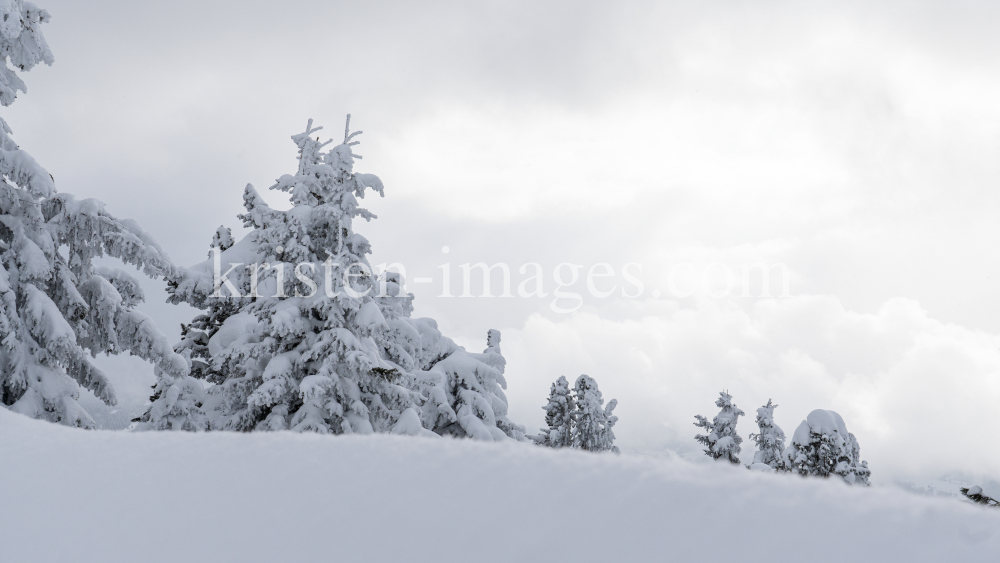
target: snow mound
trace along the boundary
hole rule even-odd
[[[818,409],[810,412],[805,421],[800,424],[793,435],[792,442],[799,444],[808,444],[810,439],[810,430],[817,434],[821,434],[830,435],[837,432],[841,438],[846,438],[848,434],[844,420],[838,413],[828,410]]]
[[[546,561],[720,561],[720,553],[706,539],[706,524],[726,530],[726,544],[740,547],[739,561],[812,561],[994,561],[1000,550],[1000,513],[957,500],[922,497],[894,489],[850,487],[840,482],[750,471],[727,464],[705,464],[542,448],[511,441],[500,443],[387,435],[337,437],[294,433],[131,433],[77,430],[30,419],[0,408],[0,540],[4,562],[97,561],[431,561],[466,560],[479,562]],[[412,417],[406,415],[399,430],[416,430]],[[775,542],[760,544],[760,537],[775,537]]]

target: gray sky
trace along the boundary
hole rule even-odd
[[[111,212],[138,220],[180,265],[201,261],[217,225],[237,226],[246,182],[264,191],[280,174],[295,172],[295,148],[288,138],[314,117],[336,139],[348,111],[363,134],[358,169],[382,177],[387,197],[364,202],[380,219],[355,228],[373,242],[374,262],[403,262],[413,276],[437,276],[435,284],[415,285],[417,315],[435,317],[444,331],[471,349],[483,348],[487,328],[502,329],[512,416],[535,430],[551,380],[586,372],[598,379],[606,398],[619,398],[619,444],[630,451],[695,453],[693,414],[713,414],[716,393],[726,387],[749,416],[739,424],[743,436],[755,429],[753,411],[772,397],[779,406],[775,418],[789,435],[812,408],[841,411],[878,477],[953,471],[1000,472],[1000,453],[982,450],[968,429],[990,436],[1000,429],[988,406],[1000,398],[1000,297],[998,293],[1000,88],[995,2],[854,2],[560,3],[116,2],[40,2],[54,17],[44,28],[57,62],[24,75],[29,91],[3,112],[21,145],[54,175],[60,190],[105,201]],[[591,298],[572,316],[552,313],[549,299],[441,299],[438,264],[505,261],[514,267],[534,260],[550,271],[560,262],[612,264],[618,274],[627,261],[642,264],[643,298]],[[793,299],[670,298],[666,274],[679,263],[739,265],[761,261],[788,264]],[[148,312],[173,337],[192,310],[162,305],[161,286],[150,284]],[[141,363],[117,362],[119,395],[139,397],[153,376]],[[933,440],[947,455],[913,461],[907,453]],[[270,203],[283,207],[281,194],[267,194]]]

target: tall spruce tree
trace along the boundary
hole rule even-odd
[[[615,437],[612,429],[619,418],[612,413],[617,405],[617,399],[612,399],[606,407],[596,381],[585,373],[577,378],[573,390],[575,395],[576,413],[574,418],[573,439],[573,447],[589,451],[611,451],[617,454],[620,450],[613,444]]]
[[[285,212],[270,208],[250,184],[245,189],[243,223],[252,232],[233,244],[227,232],[217,231],[210,260],[182,271],[170,282],[170,301],[187,303],[207,311],[195,319],[176,349],[187,357],[195,376],[216,384],[202,393],[183,386],[167,372],[158,380],[150,409],[141,417],[139,428],[177,427],[198,430],[204,414],[205,428],[246,431],[286,429],[334,434],[384,432],[467,436],[483,440],[524,439],[523,428],[507,420],[503,356],[499,349],[500,331],[491,331],[484,354],[469,353],[441,334],[433,319],[411,319],[413,294],[405,293],[402,275],[390,271],[377,275],[367,260],[371,244],[352,227],[354,218],[375,219],[374,215],[357,204],[369,189],[383,195],[383,186],[377,176],[353,172],[357,132],[350,132],[350,115],[343,142],[326,151],[310,119],[305,132],[291,137],[298,148],[298,172],[283,176],[270,188],[290,194],[292,208]],[[195,411],[171,413],[166,404],[174,396],[199,406]]]
[[[133,221],[114,218],[96,199],[77,200],[69,194],[57,192],[53,177],[11,139],[11,128],[0,118],[0,256],[0,404],[24,415],[91,429],[95,423],[77,401],[82,386],[111,406],[117,401],[106,375],[89,362],[88,355],[129,352],[154,363],[160,371],[182,378],[189,370],[182,357],[173,352],[162,334],[148,317],[134,309],[144,298],[138,281],[125,271],[92,263],[96,257],[109,256],[140,269],[151,278],[174,275],[173,265],[154,240]],[[26,86],[11,67],[27,71],[40,62],[51,64],[54,60],[39,27],[49,20],[49,14],[28,1],[8,0],[0,4],[0,57],[0,105],[10,106],[18,91],[25,92]]]
[[[757,450],[754,454],[754,458],[751,469],[777,470],[782,468],[781,455],[785,448],[785,436],[781,428],[774,423],[774,410],[777,406],[769,399],[768,403],[757,410],[756,422],[759,428],[759,433],[752,433],[748,436],[756,445]]]
[[[546,411],[545,420],[547,427],[540,429],[539,435],[534,437],[537,444],[553,448],[572,447],[576,414],[576,402],[570,388],[568,381],[565,376],[561,376],[552,384],[548,401],[546,405],[541,408]]]
[[[715,404],[721,409],[718,415],[710,423],[704,416],[696,415],[696,427],[706,428],[707,434],[703,435],[698,435],[694,438],[706,447],[705,454],[716,460],[722,459],[734,464],[740,464],[739,456],[742,439],[736,432],[736,427],[739,417],[746,414],[732,403],[732,396],[723,390]]]

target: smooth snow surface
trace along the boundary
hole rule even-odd
[[[515,442],[496,443],[386,435],[337,437],[283,432],[257,434],[162,432],[136,434],[72,429],[0,410],[0,551],[3,561],[23,563],[61,561],[87,562],[428,561],[522,562],[589,561],[836,561],[996,561],[1000,548],[1000,513],[955,500],[921,497],[893,489],[850,487],[839,482],[753,472],[726,464],[702,464],[542,448]],[[737,552],[720,553],[711,536],[725,528],[727,546],[745,546]]]

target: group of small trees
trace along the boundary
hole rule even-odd
[[[774,422],[774,410],[777,406],[769,402],[757,410],[756,422],[760,431],[749,436],[756,446],[754,460],[748,467],[753,470],[796,473],[805,476],[829,477],[835,475],[852,484],[868,485],[870,474],[867,462],[860,459],[860,448],[856,437],[848,431],[841,416],[836,412],[820,409],[812,411],[796,430],[789,445],[785,448],[785,434]],[[699,434],[694,438],[705,447],[704,453],[716,460],[721,459],[739,465],[742,439],[736,432],[737,419],[745,414],[732,402],[732,397],[724,390],[716,402],[721,411],[710,423],[704,416],[696,415],[695,425],[706,430],[707,434]]]
[[[578,377],[572,389],[569,388],[568,380],[562,375],[552,384],[548,402],[543,408],[546,412],[545,420],[547,427],[540,429],[540,434],[531,438],[539,445],[554,448],[575,448],[594,452],[609,451],[619,454],[619,449],[613,444],[615,437],[612,429],[618,419],[613,413],[618,401],[613,398],[605,407],[603,398],[596,381],[586,374]]]

